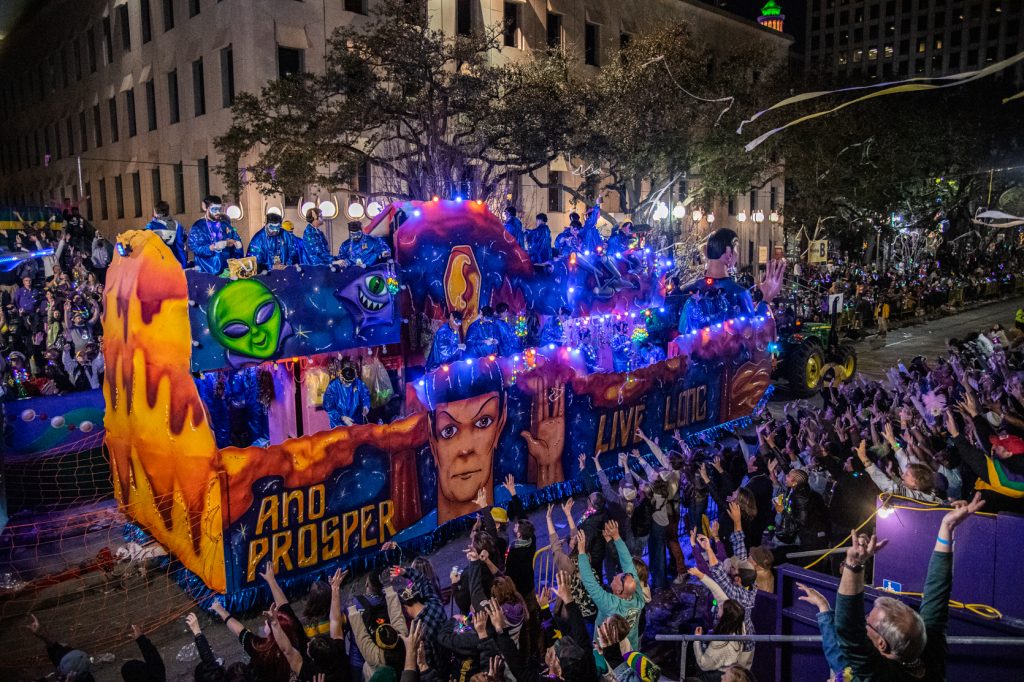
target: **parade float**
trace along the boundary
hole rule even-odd
[[[285,584],[307,581],[340,564],[357,569],[373,566],[387,541],[422,552],[468,528],[480,489],[489,504],[503,504],[507,494],[498,483],[511,473],[527,508],[583,492],[593,481],[593,454],[611,468],[620,454],[644,446],[637,429],[666,443],[677,432],[687,439],[745,422],[767,396],[775,325],[770,315],[744,314],[683,333],[669,359],[615,373],[608,349],[617,333],[640,345],[651,335],[674,336],[678,317],[668,320],[661,280],[670,263],[638,247],[628,260],[607,256],[621,274],[611,295],[569,256],[538,268],[482,202],[437,200],[392,205],[364,229],[388,236],[394,245],[394,262],[368,267],[300,266],[237,280],[184,270],[154,233],[133,230],[118,237],[118,251],[108,275],[105,320],[105,439],[116,497],[123,512],[183,564],[188,588],[224,593],[237,606],[251,603],[262,567],[269,562]],[[449,309],[462,312],[465,330],[485,307],[501,303],[518,314],[513,325],[523,338],[528,317],[544,320],[568,307],[562,343],[455,361],[425,373],[421,327],[436,327]],[[324,387],[339,355],[384,366],[395,392],[386,419],[330,429],[322,404]],[[258,396],[241,410],[241,422],[259,422],[264,446],[226,443],[222,416],[232,408],[238,423],[240,395]]]

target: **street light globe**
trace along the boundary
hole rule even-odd
[[[356,219],[360,219],[364,216],[365,212],[363,205],[356,200],[349,205],[348,210],[348,214],[351,218]]]
[[[775,223],[779,222],[780,218],[779,213],[776,211],[772,211],[769,215],[769,221]]]
[[[237,205],[229,205],[226,210],[226,214],[230,220],[237,220],[241,219],[243,213],[241,207]]]
[[[313,201],[304,201],[299,208],[300,215],[305,216],[311,209],[317,208],[317,204]]]
[[[740,211],[737,216],[737,220],[739,223],[743,223],[746,221],[747,217],[745,212],[741,211]]]
[[[319,204],[319,208],[324,218],[329,219],[335,218],[338,214],[338,207],[332,200],[324,200]]]
[[[764,221],[764,212],[759,209],[753,213],[752,217],[754,221],[759,223]]]
[[[370,218],[374,218],[382,212],[383,207],[381,203],[377,201],[372,201],[367,207],[367,214]]]
[[[673,218],[677,219],[681,219],[685,217],[686,210],[682,203],[677,202],[672,210],[672,214]]]
[[[691,214],[693,221],[699,223],[702,219],[704,214],[700,209],[695,209]]]
[[[654,218],[657,220],[663,220],[667,218],[669,214],[669,210],[667,206],[664,202],[658,202],[654,212]]]
[[[715,216],[713,212],[709,212],[706,217],[707,221],[709,224],[714,222],[715,220]]]

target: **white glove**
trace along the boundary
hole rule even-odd
[[[466,349],[466,345],[464,344],[459,344],[458,347],[459,350],[463,351]]]
[[[226,248],[227,244],[226,240],[223,240],[216,242],[211,245],[211,250],[219,252]]]
[[[344,259],[338,259],[333,261],[333,264],[342,267],[347,267],[348,265],[348,261]]]
[[[365,267],[363,262],[361,259],[357,259],[356,261],[356,265],[359,267]]]

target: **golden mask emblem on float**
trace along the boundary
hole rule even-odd
[[[461,245],[453,248],[449,257],[444,278],[445,293],[448,310],[462,312],[464,331],[477,316],[480,305],[480,291],[482,276],[472,248],[467,245]]]

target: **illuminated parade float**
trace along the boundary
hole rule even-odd
[[[592,485],[594,453],[611,468],[620,454],[644,446],[638,430],[653,438],[689,437],[745,422],[767,396],[775,331],[771,315],[753,308],[748,294],[727,277],[697,281],[694,286],[724,305],[690,316],[665,295],[664,276],[673,263],[634,241],[626,253],[575,252],[538,266],[483,202],[435,200],[391,205],[364,230],[393,244],[394,260],[271,269],[268,274],[233,279],[183,269],[158,235],[135,230],[120,235],[106,290],[105,345],[106,439],[116,497],[123,511],[188,569],[189,588],[225,593],[238,604],[247,602],[267,561],[284,582],[303,582],[336,565],[369,568],[388,540],[422,552],[469,528],[481,489],[488,505],[508,501],[500,482],[513,474],[526,508],[581,493]]]

